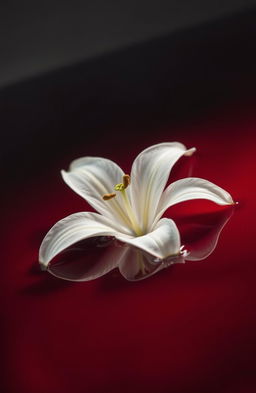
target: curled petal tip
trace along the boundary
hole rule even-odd
[[[64,181],[65,183],[66,181],[67,171],[63,169],[61,169],[60,172],[61,176]]]
[[[235,201],[234,201],[232,197],[231,198],[231,194],[229,199],[231,200],[227,202],[227,204],[232,206],[236,206],[240,203]]]
[[[190,156],[194,154],[195,153],[197,149],[194,147],[188,150],[187,151],[184,155],[186,156]]]

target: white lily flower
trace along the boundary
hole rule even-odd
[[[193,199],[206,199],[221,205],[229,205],[234,204],[231,196],[227,191],[204,179],[190,177],[176,181],[165,188],[172,168],[180,157],[193,155],[195,148],[187,149],[183,144],[176,142],[158,144],[150,147],[140,153],[133,163],[130,176],[124,173],[120,167],[109,159],[97,157],[83,157],[72,162],[68,171],[61,171],[64,180],[72,189],[86,200],[98,213],[82,212],[73,214],[59,221],[52,227],[43,240],[39,253],[39,260],[42,267],[46,268],[54,257],[70,246],[84,239],[101,236],[109,236],[114,237],[118,240],[153,256],[156,262],[179,257],[183,252],[178,228],[172,219],[161,218],[167,208],[181,202]]]

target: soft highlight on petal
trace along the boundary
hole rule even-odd
[[[142,227],[144,232],[147,232],[155,218],[156,211],[162,192],[166,185],[171,169],[180,157],[193,154],[195,148],[187,150],[183,144],[176,142],[170,143],[163,143],[152,146],[141,152],[135,160],[132,167],[131,176],[131,191],[132,205],[137,217],[138,222]]]
[[[158,220],[168,208],[178,203],[191,200],[198,199],[205,199],[213,202],[219,205],[230,205],[235,204],[230,194],[226,191],[220,187],[211,182],[204,179],[191,177],[179,180],[169,185],[163,193],[160,200],[158,208],[158,212],[155,218],[154,224],[156,224]]]
[[[126,238],[121,235],[117,235],[116,238],[128,244],[138,248],[148,253],[161,260],[167,258],[171,256],[178,256],[180,253],[180,249],[181,245],[180,240],[180,235],[176,225],[172,219],[162,218],[158,223],[155,230],[143,236],[132,238]]]
[[[41,245],[39,252],[39,261],[42,266],[46,268],[49,262],[57,255],[68,247],[81,240],[96,236],[114,236],[121,233],[118,232],[118,228],[115,223],[96,213],[82,212],[73,214],[61,220],[54,225],[46,235]],[[122,238],[126,239],[126,235],[122,234]]]
[[[81,196],[98,212],[104,216],[109,218],[120,224],[120,230],[123,232],[130,233],[130,222],[124,213],[122,198],[113,198],[110,200],[103,200],[103,195],[112,193],[115,185],[121,181],[124,174],[122,170],[117,164],[110,160],[98,157],[84,157],[76,160],[71,163],[70,168],[68,172],[62,170],[61,173],[64,180],[75,192]]]

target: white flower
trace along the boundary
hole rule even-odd
[[[221,205],[230,205],[234,203],[230,194],[214,184],[204,179],[190,177],[176,181],[165,188],[172,168],[178,159],[183,155],[188,156],[194,153],[195,148],[187,149],[183,144],[176,142],[158,144],[150,147],[140,153],[133,163],[130,176],[125,174],[120,167],[109,159],[97,157],[83,157],[72,162],[68,171],[61,171],[64,180],[72,189],[86,200],[98,213],[82,212],[73,214],[57,222],[46,235],[41,245],[39,253],[39,261],[43,268],[47,268],[51,260],[58,254],[70,246],[84,239],[101,236],[109,236],[114,237],[120,241],[153,256],[158,261],[175,258],[183,253],[178,229],[173,220],[166,218],[161,218],[167,208],[181,202],[194,199],[206,199]]]

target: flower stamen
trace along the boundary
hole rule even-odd
[[[115,185],[114,190],[116,191],[120,191],[122,196],[125,209],[134,231],[138,237],[142,235],[142,233],[141,229],[138,224],[130,203],[129,199],[126,193],[126,188],[129,186],[130,182],[130,176],[126,173],[123,177],[123,183],[119,183]]]
[[[124,174],[126,175],[123,175],[123,183],[119,183],[114,186],[114,190],[117,191],[121,192],[121,194],[123,201],[123,206],[124,206],[127,217],[131,224],[133,229],[137,236],[141,236],[143,234],[141,229],[138,224],[130,203],[129,199],[126,193],[126,188],[129,186],[130,182],[130,177],[128,174]],[[102,196],[103,200],[109,200],[115,197],[117,193],[109,193]]]
[[[119,183],[115,185],[114,190],[117,191],[123,191],[129,186],[130,182],[130,176],[127,174],[126,173],[123,177],[123,183]]]
[[[124,189],[126,189],[130,183],[130,176],[127,174],[126,173],[123,177],[123,181]]]
[[[116,195],[116,193],[107,193],[109,194],[104,194],[102,198],[104,199],[102,200],[109,200],[115,197]]]

